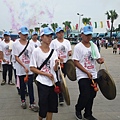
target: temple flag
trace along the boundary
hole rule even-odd
[[[107,21],[107,25],[109,29],[110,28],[110,24],[108,19]]]
[[[101,28],[103,28],[103,22],[101,20],[100,23]]]
[[[95,22],[95,28],[97,28],[97,22]]]

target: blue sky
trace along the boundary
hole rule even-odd
[[[65,21],[69,21],[73,22],[71,24],[72,26],[78,23],[79,21],[79,17],[76,13],[85,14],[81,17],[80,22],[80,27],[81,27],[85,26],[82,23],[82,18],[87,17],[87,18],[91,18],[91,20],[94,30],[94,32],[105,32],[107,27],[106,21],[107,21],[106,17],[105,12],[109,10],[117,10],[115,11],[119,14],[120,13],[120,9],[119,4],[120,6],[120,0],[75,0],[33,0],[35,1],[27,0],[18,0],[20,1],[14,0],[0,0],[0,9],[1,13],[0,20],[0,30],[6,29],[5,30],[15,29],[13,30],[15,31],[21,26],[26,26],[29,28],[40,26],[41,23],[50,23],[55,22],[59,24],[59,26],[63,26],[62,22],[63,23]],[[116,28],[117,26],[120,22],[120,14],[118,18],[115,22],[114,25]],[[100,21],[103,21],[103,28],[100,28]],[[94,22],[97,22],[97,28],[94,28]]]

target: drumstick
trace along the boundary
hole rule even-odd
[[[97,82],[96,84],[92,78],[92,81],[93,85],[90,85],[95,89],[93,90],[97,92],[98,91]]]
[[[58,93],[57,94],[61,92],[60,89],[60,87],[58,85],[57,87],[54,81],[55,80],[52,80],[53,84],[55,88],[54,87],[54,92]]]
[[[56,86],[56,85],[53,79],[52,81],[55,88]]]
[[[27,72],[25,78],[24,76],[24,81],[25,83],[28,82],[28,74]]]

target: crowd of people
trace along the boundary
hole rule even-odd
[[[14,85],[16,84],[17,89],[20,96],[21,102],[21,107],[26,110],[27,106],[26,99],[25,95],[28,90],[29,102],[29,109],[35,112],[39,112],[39,120],[46,118],[46,120],[52,120],[53,113],[58,113],[58,102],[60,105],[64,104],[64,97],[61,91],[59,94],[54,91],[54,83],[59,86],[61,81],[58,78],[58,68],[60,65],[65,78],[66,76],[66,63],[69,58],[72,54],[72,50],[69,39],[64,39],[64,30],[60,27],[56,28],[55,35],[56,33],[57,38],[53,40],[52,39],[53,32],[51,28],[47,27],[43,28],[40,33],[41,42],[37,40],[38,34],[35,30],[32,34],[32,40],[27,40],[29,32],[27,27],[21,27],[18,33],[20,38],[13,42],[10,38],[10,33],[7,31],[4,32],[4,39],[0,43],[0,58],[2,62],[2,77],[3,79],[0,85],[4,86],[7,82],[10,85]],[[93,102],[97,92],[93,90],[95,89],[91,85],[93,79],[97,85],[97,81],[96,60],[100,64],[104,63],[104,59],[100,57],[100,46],[97,45],[100,43],[99,38],[96,42],[96,44],[90,41],[92,37],[93,30],[92,26],[88,25],[83,28],[81,32],[82,41],[75,46],[72,59],[73,59],[76,68],[76,72],[78,83],[80,93],[77,102],[75,106],[75,116],[77,120],[82,120],[83,116],[87,120],[98,120],[93,116],[92,111]],[[37,77],[35,78],[37,87],[38,95],[38,106],[35,101],[33,84],[34,80],[34,74],[37,74]],[[12,80],[13,71],[14,69],[15,80],[15,84]],[[84,115],[82,115],[82,110],[84,110]],[[8,82],[7,79],[7,72],[8,74]],[[97,54],[93,54],[93,50],[95,53]]]

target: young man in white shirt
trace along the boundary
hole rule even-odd
[[[33,74],[30,70],[29,66],[30,60],[31,55],[34,48],[29,44],[27,39],[29,32],[28,33],[28,28],[26,27],[21,27],[20,30],[20,39],[16,41],[13,45],[13,54],[15,57],[16,62],[17,60],[16,65],[16,74],[19,78],[20,82],[20,90],[21,94],[20,92],[21,98],[21,106],[24,110],[25,109],[27,108],[25,96],[25,89],[26,84],[24,80],[27,74],[28,78],[28,89],[30,102],[29,109],[30,109],[35,112],[39,111],[38,110],[38,108],[36,104],[35,103],[34,96],[33,81]],[[28,44],[28,45],[25,50],[21,55],[22,56],[19,56],[20,54],[24,49],[27,44]]]
[[[8,70],[8,80],[9,78],[8,83],[10,85],[14,85],[16,84],[12,83],[12,70],[11,57],[12,53],[11,55],[12,49],[12,45],[13,41],[11,40],[10,39],[10,32],[6,31],[4,33],[4,39],[5,40],[1,41],[0,46],[0,53],[2,57],[2,62],[3,74],[2,72],[3,78],[3,82],[2,80],[1,85],[5,85],[6,84],[6,80],[7,72]]]
[[[59,61],[58,58],[56,51],[53,51],[53,52],[50,58],[44,66],[40,69],[41,70],[37,69],[38,66],[39,68],[50,54],[51,52],[51,50],[49,46],[52,40],[52,36],[53,32],[52,31],[49,27],[45,27],[41,32],[40,37],[41,35],[42,42],[40,47],[35,48],[32,54],[30,64],[30,70],[33,72],[38,74],[37,78],[36,76],[38,90],[39,102],[39,120],[43,120],[41,119],[46,118],[46,120],[52,120],[52,117],[53,113],[57,113],[58,111],[58,99],[57,94],[54,90],[54,87],[53,82],[56,83],[57,81],[56,75],[55,71],[57,71]]]
[[[101,45],[101,41],[99,37],[97,37],[96,42],[96,44],[98,48],[99,52],[100,52]]]
[[[30,44],[32,44],[35,48],[40,46],[41,44],[39,40],[37,39],[38,37],[38,33],[35,31],[33,31],[32,34],[32,39],[30,40]]]
[[[52,41],[50,45],[51,48],[57,51],[58,58],[60,59],[61,63],[62,73],[63,71],[64,76],[66,76],[66,72],[65,68],[66,70],[65,66],[66,68],[66,63],[68,59],[68,57],[72,55],[72,50],[71,45],[69,40],[65,39],[64,38],[64,31],[61,27],[57,27],[59,28],[56,28],[56,34],[57,38],[53,40]],[[62,93],[60,93],[59,96],[59,104],[62,105],[63,105],[64,99]]]
[[[95,89],[91,86],[92,82],[92,79],[96,81],[97,80],[97,76],[96,65],[95,66],[96,61],[100,64],[101,64],[105,61],[104,60],[103,58],[100,58],[100,55],[97,46],[93,43],[90,42],[90,41],[92,37],[93,30],[92,26],[88,25],[84,27],[81,35],[82,39],[82,41],[75,46],[73,56],[74,63],[76,67],[76,72],[79,88],[80,93],[79,96],[77,103],[75,106],[75,111],[76,109],[75,115],[77,119],[78,120],[82,120],[82,116],[81,112],[84,108],[85,110],[84,116],[85,120],[98,120],[92,116],[92,108],[94,99],[96,95],[96,91],[93,90]],[[94,46],[94,51],[96,54],[96,56],[93,55],[92,50],[93,50],[92,45]]]

